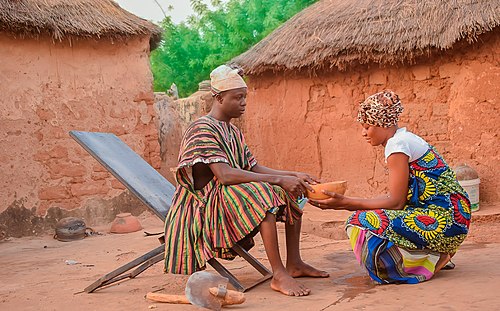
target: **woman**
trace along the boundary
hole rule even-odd
[[[350,197],[325,191],[331,197],[325,200],[309,201],[314,205],[322,209],[343,209],[355,211],[346,221],[346,230],[357,259],[367,270],[371,278],[379,283],[417,283],[428,280],[447,264],[466,237],[470,221],[470,203],[466,193],[459,184],[454,173],[436,150],[423,139],[403,128],[398,128],[397,123],[403,108],[397,94],[391,91],[383,91],[370,96],[360,105],[357,120],[362,124],[362,136],[373,146],[381,145],[385,147],[385,157],[389,173],[388,194],[377,198],[367,199]]]

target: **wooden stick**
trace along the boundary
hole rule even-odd
[[[166,294],[155,292],[149,292],[146,294],[146,298],[153,301],[158,302],[170,303],[175,304],[191,304],[185,295],[178,295]],[[239,292],[232,290],[227,290],[225,297],[221,299],[222,301],[222,305],[230,305],[241,304],[246,300],[244,293]],[[216,286],[208,289],[212,295],[217,296],[218,290],[219,290]]]
[[[160,302],[176,304],[191,304],[185,295],[177,295],[165,294],[154,292],[149,292],[146,294],[146,298],[153,301]]]

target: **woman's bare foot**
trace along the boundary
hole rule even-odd
[[[451,258],[450,254],[442,253],[441,253],[438,261],[436,264],[434,274],[435,274],[441,270],[449,261]]]
[[[310,294],[310,289],[299,283],[284,271],[282,272],[275,272],[272,279],[271,284],[271,288],[276,291],[278,291],[286,295],[291,296],[306,296]]]
[[[287,262],[287,266],[286,268],[290,276],[295,277],[293,278],[300,277],[309,277],[324,278],[329,277],[329,273],[328,272],[319,270],[301,261],[301,262],[294,264],[288,264]]]

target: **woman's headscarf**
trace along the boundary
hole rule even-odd
[[[370,125],[388,128],[397,124],[400,115],[403,111],[403,107],[397,94],[389,90],[385,90],[383,91],[369,96],[364,102],[360,103],[357,119],[358,122],[365,123]]]

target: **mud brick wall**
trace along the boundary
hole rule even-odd
[[[130,38],[125,41],[97,40],[78,40],[55,42],[50,38],[31,39],[16,38],[0,33],[1,102],[0,109],[0,187],[0,231],[13,235],[26,234],[31,226],[37,233],[47,215],[88,215],[86,221],[92,224],[99,220],[108,221],[115,215],[109,215],[109,209],[134,209],[139,203],[124,193],[124,187],[67,134],[71,130],[110,132],[116,134],[156,168],[160,167],[158,136],[154,120],[152,77],[149,62],[149,37]],[[101,202],[102,209],[97,208],[96,200]]]
[[[391,89],[398,93],[405,107],[400,124],[419,135],[435,146],[451,166],[465,162],[477,170],[481,179],[480,189],[482,202],[497,202],[500,198],[500,181],[497,174],[500,157],[500,142],[499,138],[500,110],[498,99],[500,92],[500,39],[497,32],[481,36],[479,41],[471,45],[464,43],[435,57],[418,60],[412,67],[402,65],[385,67],[375,64],[356,67],[343,72],[317,72],[314,78],[302,73],[282,74],[268,74],[250,77],[244,128],[247,142],[259,161],[268,166],[285,169],[306,171],[327,180],[348,180],[348,194],[363,196],[375,195],[385,190],[387,176],[384,166],[383,147],[374,148],[361,139],[361,126],[355,121],[358,103],[368,96],[384,89]]]
[[[201,90],[186,98],[179,99],[175,99],[162,93],[155,93],[155,107],[158,122],[157,125],[159,132],[159,136],[161,160],[161,166],[160,173],[175,185],[174,168],[176,167],[178,159],[180,144],[183,134],[189,124],[210,111],[213,101],[210,92],[206,90]]]

